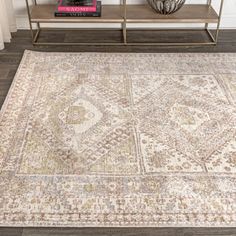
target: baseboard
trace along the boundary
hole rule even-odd
[[[16,18],[17,29],[29,29],[29,21],[27,16],[25,15],[17,15]]]
[[[222,18],[221,27],[223,29],[236,29],[236,16],[235,14],[233,15],[227,15]]]
[[[11,24],[10,27],[10,31],[12,32],[16,32],[17,30],[17,25],[15,24]]]

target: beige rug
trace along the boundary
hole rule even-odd
[[[116,54],[94,53],[47,53],[26,51],[0,115],[0,226],[67,226],[71,227],[130,226],[138,227],[189,226],[236,226],[236,54]]]

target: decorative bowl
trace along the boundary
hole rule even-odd
[[[163,14],[171,14],[179,10],[184,4],[186,0],[147,0],[148,4],[158,13]]]

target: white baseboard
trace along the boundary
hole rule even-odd
[[[225,16],[222,18],[221,27],[223,29],[236,29],[236,14],[234,15],[229,15]]]
[[[15,24],[11,24],[10,27],[10,32],[16,32],[17,30],[17,25]]]
[[[227,15],[229,16],[224,16],[222,19],[221,25],[221,29],[236,29],[236,15]],[[17,29],[29,29],[29,24],[28,17],[25,15],[17,15],[16,18],[17,25]],[[189,24],[171,24],[173,25],[167,24],[161,24],[157,25],[151,24],[145,24],[146,27],[152,27],[156,26],[160,27],[179,28],[177,27],[185,28],[196,27],[200,26],[199,24],[195,25]],[[78,26],[82,28],[85,27],[93,27],[94,29],[95,24],[47,24],[47,27],[52,27],[57,26],[61,28],[62,27],[71,28],[76,27]],[[96,27],[101,28],[119,28],[122,26],[119,24],[106,24],[100,23],[102,24],[96,24]],[[140,24],[139,25],[135,24],[136,25],[132,24],[132,27],[145,26]],[[210,28],[214,28],[213,24]]]
[[[29,21],[27,16],[25,15],[17,15],[16,18],[17,29],[29,29]]]

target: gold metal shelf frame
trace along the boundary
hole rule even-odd
[[[215,0],[220,2],[219,13],[216,12],[212,5],[212,0],[207,0],[206,4],[186,4],[176,13],[168,15],[164,15],[158,14],[146,4],[147,5],[131,5],[127,4],[126,0],[121,0],[120,5],[102,5],[102,16],[100,17],[54,17],[55,5],[43,4],[39,4],[37,0],[32,0],[34,4],[30,7],[29,0],[25,0],[26,3],[33,45],[164,45],[180,46],[209,45],[217,45],[218,40],[224,0]],[[49,28],[41,26],[41,23],[116,23],[120,23],[123,34],[123,41],[118,43],[116,42],[96,42],[92,43],[82,42],[64,42],[60,43],[56,42],[40,42],[38,41],[41,31]],[[127,24],[133,24],[137,23],[200,23],[204,24],[204,29],[211,39],[205,42],[162,42],[164,43],[156,42],[149,43],[145,42],[134,43],[127,40],[127,34],[131,29],[127,29]],[[214,35],[209,29],[209,24],[211,23],[216,24],[216,28]],[[50,26],[50,30],[61,29],[67,30],[64,28],[60,28],[56,27],[52,28]],[[37,25],[36,33],[34,32],[33,23]],[[165,29],[166,31],[170,31],[172,29]],[[93,28],[86,28],[87,31]]]

